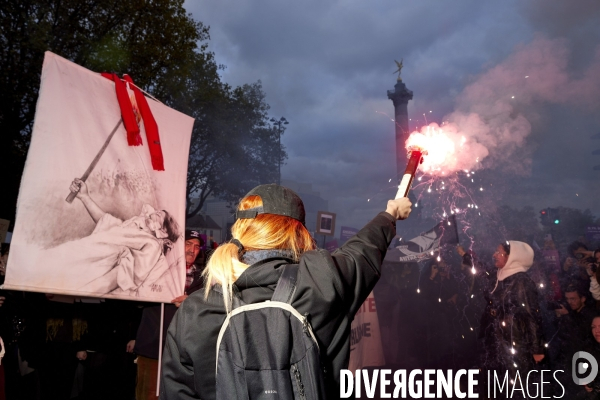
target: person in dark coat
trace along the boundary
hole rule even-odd
[[[568,305],[568,309],[561,303],[560,308],[555,310],[558,321],[558,339],[560,344],[559,361],[562,367],[570,366],[572,355],[577,351],[581,350],[586,343],[590,338],[590,329],[591,323],[597,312],[590,306],[586,305],[586,291],[575,285],[570,285],[565,290],[565,299]]]
[[[76,301],[74,305],[80,309],[80,315],[85,323],[85,332],[81,337],[83,351],[77,353],[77,357],[80,361],[75,387],[70,398],[78,394],[77,400],[130,400],[134,395],[136,370],[133,362],[134,356],[123,351],[130,337],[133,321],[137,319],[138,309],[137,304],[129,301],[110,299],[84,299],[80,302]]]
[[[592,381],[584,385],[577,386],[575,390],[572,390],[566,394],[571,398],[578,400],[596,400],[600,399],[600,376],[597,374]],[[591,332],[592,336],[584,350],[591,355],[596,361],[600,359],[600,315],[598,315],[593,318],[591,325]],[[590,374],[585,374],[588,376],[583,376],[580,378],[589,378]],[[588,361],[590,360],[580,359],[576,361]],[[570,375],[566,378],[570,380]]]
[[[515,377],[517,370],[522,377],[544,359],[545,344],[543,340],[541,315],[539,305],[539,298],[536,285],[526,273],[533,263],[534,253],[532,248],[526,243],[515,241],[510,241],[505,244],[500,244],[493,256],[495,265],[498,269],[496,286],[492,291],[482,319],[486,323],[481,328],[484,341],[484,356],[483,365],[486,370],[497,370],[504,378],[505,371],[509,371],[511,378]]]
[[[565,290],[565,298],[568,309],[561,303],[559,308],[555,310],[558,326],[558,331],[556,335],[558,342],[558,350],[556,360],[556,369],[564,370],[567,377],[571,377],[572,373],[572,358],[575,353],[584,349],[588,344],[591,338],[590,328],[593,320],[597,313],[592,307],[586,305],[585,291],[576,285],[569,285]],[[577,387],[571,379],[565,378],[563,384],[567,393],[574,393]]]
[[[350,351],[350,324],[355,314],[375,285],[381,274],[381,265],[388,247],[396,232],[396,220],[409,217],[411,202],[405,198],[388,201],[386,211],[379,214],[358,233],[332,254],[325,250],[316,250],[314,241],[304,226],[305,213],[302,201],[292,190],[276,185],[261,185],[249,192],[238,205],[237,219],[231,230],[233,240],[220,246],[210,258],[205,275],[210,285],[190,296],[182,305],[169,328],[163,362],[160,399],[197,399],[210,400],[216,397],[215,376],[216,350],[217,337],[228,311],[232,309],[233,293],[247,304],[270,300],[284,264],[298,263],[299,267],[295,291],[290,304],[303,315],[307,314],[321,351],[328,399],[340,398],[340,369],[347,368]]]

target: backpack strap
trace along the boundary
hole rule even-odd
[[[283,269],[275,290],[273,295],[270,301],[276,301],[291,304],[291,301],[296,289],[297,276],[299,268],[299,264],[287,264],[281,267]]]

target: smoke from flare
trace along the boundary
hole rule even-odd
[[[557,39],[551,40],[538,35],[531,43],[518,46],[516,51],[499,64],[481,74],[456,97],[455,110],[441,119],[446,122],[441,127],[433,123],[411,134],[407,146],[415,141],[422,143],[429,153],[420,169],[425,172],[442,175],[459,170],[473,170],[484,167],[498,169],[519,175],[530,174],[534,147],[526,140],[533,130],[532,123],[544,115],[543,105],[559,104],[572,105],[584,112],[593,112],[600,107],[600,45],[586,68],[576,77],[568,70],[569,48],[565,40]]]
[[[480,168],[480,161],[488,155],[488,151],[486,147],[479,143],[466,132],[461,132],[455,124],[444,124],[442,127],[435,123],[423,127],[420,132],[416,131],[410,134],[406,142],[406,149],[417,147],[426,151],[427,153],[420,168],[423,172],[435,175],[443,175],[460,170],[475,170]]]

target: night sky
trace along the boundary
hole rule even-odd
[[[329,202],[329,211],[337,213],[339,225],[360,227],[385,206],[386,200],[396,194],[394,108],[386,93],[396,84],[396,60],[403,60],[402,80],[415,95],[408,107],[411,131],[429,123],[456,122],[469,141],[485,148],[487,154],[474,169],[479,180],[469,191],[485,187],[487,195],[498,205],[587,208],[599,217],[599,180],[600,156],[591,153],[600,147],[600,3],[596,0],[563,1],[557,0],[487,2],[475,1],[366,1],[362,0],[283,2],[275,0],[245,1],[186,1],[185,6],[194,17],[210,27],[209,50],[214,52],[217,62],[226,66],[221,79],[234,86],[261,80],[273,118],[284,116],[290,123],[282,141],[290,157],[282,168],[282,178],[309,183]]]

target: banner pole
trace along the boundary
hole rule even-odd
[[[162,343],[163,336],[164,316],[164,308],[165,304],[161,302],[160,330],[159,331],[159,345],[158,362],[157,375],[156,396],[159,397],[160,384],[161,366],[163,346]]]

